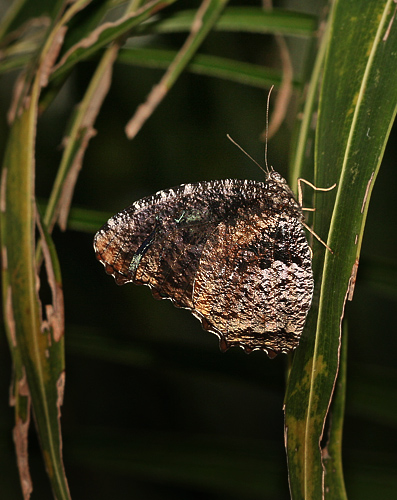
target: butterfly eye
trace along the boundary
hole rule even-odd
[[[273,170],[270,174],[270,179],[279,183],[286,184],[286,182],[284,178],[277,172]]]

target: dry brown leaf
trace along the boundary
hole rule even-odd
[[[26,421],[22,421],[17,414],[16,425],[13,430],[13,437],[15,445],[19,473],[21,486],[24,500],[29,500],[31,494],[33,490],[32,482],[29,470],[28,455],[28,434],[30,422],[30,412],[31,400],[25,372],[23,376],[17,383],[17,389],[20,397],[27,397],[28,399],[27,404]]]
[[[47,275],[47,280],[51,290],[53,303],[45,306],[47,319],[46,321],[42,319],[41,326],[42,331],[47,330],[51,328],[54,340],[57,342],[64,336],[64,309],[63,292],[61,284],[56,281],[53,265],[52,263],[50,251],[46,241],[40,219],[36,209],[36,221],[41,238],[41,244]],[[37,280],[39,282],[38,277]]]
[[[61,67],[67,60],[73,52],[80,48],[86,49],[93,45],[98,40],[100,35],[107,29],[116,27],[122,24],[128,20],[137,16],[140,15],[141,11],[150,8],[149,5],[145,5],[137,11],[126,14],[116,21],[112,22],[106,22],[101,25],[94,30],[86,37],[81,40],[71,47],[63,56],[57,65],[53,67],[53,71],[55,71]],[[158,0],[153,0],[152,3],[155,4]]]
[[[59,224],[62,230],[66,230],[67,220],[72,200],[75,185],[82,166],[84,155],[90,140],[96,133],[93,125],[111,85],[113,66],[118,54],[119,45],[115,43],[107,52],[107,65],[99,82],[90,99],[90,103],[86,110],[85,114],[82,118],[80,128],[81,133],[80,146],[74,157],[63,185],[58,206],[58,218]],[[63,143],[67,145],[68,138],[65,138]]]
[[[67,29],[67,26],[60,26],[56,32],[54,33],[51,45],[46,53],[44,58],[41,62],[39,72],[40,70],[40,86],[43,87],[47,86],[49,77],[53,69],[54,64],[57,58],[62,46]]]

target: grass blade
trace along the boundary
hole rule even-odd
[[[290,36],[313,36],[316,30],[317,22],[315,17],[307,14],[274,9],[270,10],[265,10],[259,7],[228,7],[216,23],[214,27],[214,31],[239,31],[255,33],[269,33],[282,34]],[[155,32],[166,33],[171,32],[185,31],[189,30],[195,15],[195,11],[188,10],[175,13],[172,17],[168,18],[155,23],[154,28]]]
[[[122,36],[127,34],[130,30],[149,18],[161,8],[165,8],[166,6],[175,2],[175,0],[153,0],[140,8],[137,12],[129,12],[115,22],[104,23],[90,33],[70,48],[63,56],[54,69],[51,80],[56,80],[63,77],[66,74],[80,61],[89,57],[100,49]]]
[[[282,76],[281,72],[276,70],[249,63],[224,58],[216,56],[201,54],[196,54],[191,62],[187,65],[186,70],[197,74],[219,78],[255,87],[268,89],[272,84],[277,87],[281,84]],[[120,51],[118,62],[145,67],[156,68],[168,68],[170,64],[178,52],[169,50],[150,48],[125,48]],[[293,85],[296,89],[301,86],[300,82],[294,80]]]
[[[34,162],[33,157],[37,107],[37,84],[33,90],[30,106],[15,119],[9,140],[3,169],[2,184],[2,253],[5,265],[3,277],[4,308],[7,312],[6,319],[6,327],[15,370],[15,383],[13,389],[16,417],[14,432],[18,462],[24,498],[29,498],[32,487],[29,477],[27,452],[30,402],[34,413],[48,473],[57,498],[69,499],[68,488],[63,468],[59,413],[62,400],[64,379],[64,365],[62,295],[56,295],[61,300],[47,307],[48,323],[42,323],[41,308],[38,296],[38,277],[34,259],[35,243],[34,231],[35,227],[34,184]],[[56,289],[60,290],[58,283],[54,278],[53,283]]]

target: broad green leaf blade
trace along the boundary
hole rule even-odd
[[[334,253],[326,252],[323,271],[322,258],[324,251],[314,242],[314,269],[316,289],[308,326],[295,357],[289,380],[286,403],[286,443],[289,466],[291,494],[294,499],[345,498],[343,483],[338,476],[323,490],[326,467],[322,459],[320,443],[338,369],[342,318],[347,297],[352,294],[370,195],[380,164],[391,126],[395,118],[397,102],[397,27],[394,21],[394,1],[349,1],[335,2],[331,19],[329,45],[323,76],[316,141],[316,186],[324,187],[337,182],[335,193],[317,193],[314,229],[322,238],[329,231],[328,243]],[[314,319],[318,315],[317,327]]]
[[[327,500],[339,500],[342,498],[347,498],[345,489],[343,472],[342,457],[342,443],[343,427],[345,407],[346,385],[347,359],[347,336],[348,330],[345,322],[343,329],[341,348],[340,365],[333,398],[328,417],[328,425],[327,434],[325,437],[325,444],[322,452],[324,465],[327,472],[324,478],[324,488]]]

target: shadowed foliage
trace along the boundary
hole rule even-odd
[[[267,11],[257,2],[159,0],[50,2],[50,0],[2,2],[0,14],[1,239],[3,318],[0,340],[0,489],[2,497],[15,499],[202,498],[320,498],[324,491],[324,498],[392,498],[397,493],[396,464],[396,339],[393,316],[396,301],[395,160],[394,120],[397,100],[397,36],[394,1],[274,2],[275,10]],[[237,347],[221,354],[216,337],[202,330],[196,320],[167,301],[154,301],[147,289],[130,285],[118,288],[96,260],[92,245],[93,236],[109,217],[142,197],[178,184],[229,178],[263,180],[263,173],[226,139],[227,132],[255,158],[263,159],[267,92],[275,84],[270,110],[269,162],[294,188],[300,175],[322,188],[337,184],[333,192],[315,192],[305,185],[303,205],[317,210],[305,213],[306,221],[333,250],[331,254],[314,238],[312,242],[315,285],[313,305],[299,346],[294,354],[269,360],[262,351],[246,354]]]

